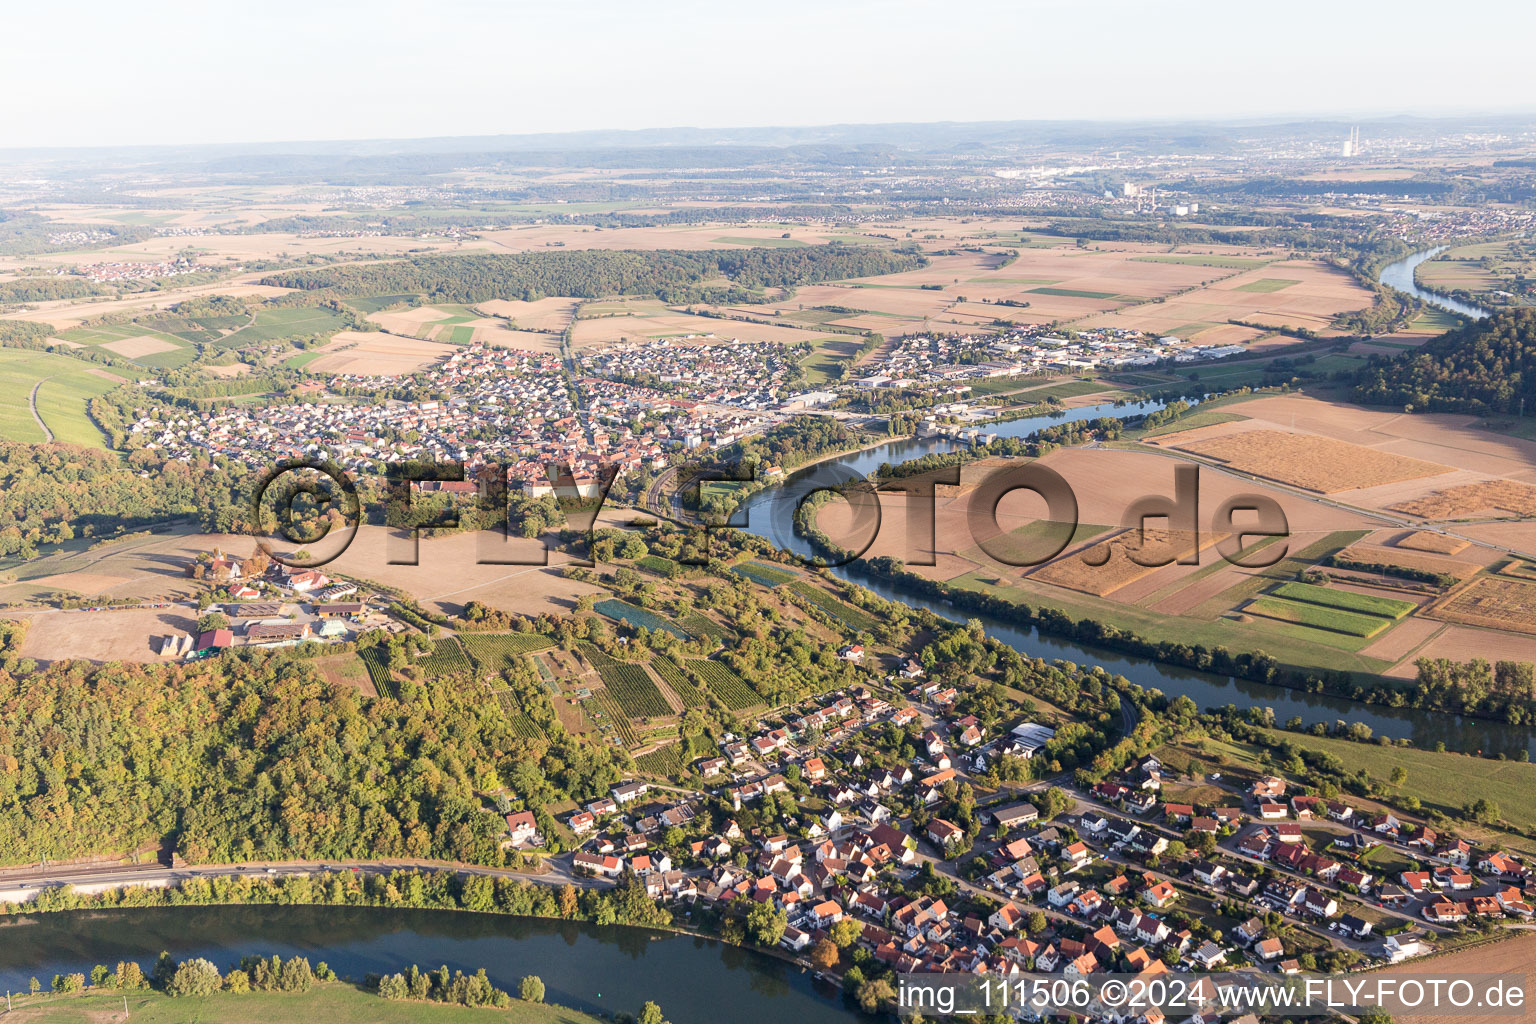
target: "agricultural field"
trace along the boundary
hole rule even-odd
[[[663,578],[670,578],[677,569],[679,565],[672,560],[661,556],[648,554],[640,559],[635,563],[637,567]]]
[[[1270,593],[1281,598],[1396,620],[1403,618],[1417,607],[1416,603],[1303,583],[1294,582],[1282,584]]]
[[[100,367],[92,363],[48,352],[0,347],[0,385],[9,399],[0,410],[0,439],[39,444],[49,439],[96,448],[104,448],[107,440],[88,415],[88,400],[118,387],[132,371]]]
[[[196,357],[196,349],[194,345],[173,335],[157,331],[145,325],[130,323],[104,325],[88,328],[79,328],[64,332],[58,337],[61,342],[72,348],[95,347],[111,355],[149,367],[168,368],[182,365]]]
[[[600,690],[593,699],[585,704],[583,710],[589,720],[601,731],[606,733],[612,730],[623,746],[630,747],[638,745],[639,739],[630,721],[628,714],[613,695],[608,690]]]
[[[252,324],[222,337],[218,344],[227,347],[238,347],[263,344],[297,338],[305,338],[315,335],[331,335],[347,326],[347,319],[335,311],[318,307],[278,307],[259,309]]]
[[[684,616],[678,620],[678,624],[696,638],[701,638],[707,636],[719,643],[726,643],[732,635],[730,630],[723,625],[709,618],[701,612],[696,611]]]
[[[454,346],[376,332],[341,331],[319,350],[322,356],[304,367],[307,372],[318,374],[348,374],[362,376],[404,376],[429,366],[455,351]]]
[[[750,561],[730,567],[732,572],[764,587],[774,588],[800,578],[798,574],[774,565],[754,561]]]
[[[850,630],[856,633],[867,631],[875,627],[876,619],[868,613],[834,597],[826,591],[802,579],[798,579],[787,585],[789,590],[819,609]]]
[[[1182,439],[1175,444],[1179,450],[1211,458],[1237,470],[1323,494],[1331,494],[1448,473],[1452,468],[1326,437],[1255,428],[1206,439]]]
[[[1390,506],[1392,510],[1430,520],[1447,520],[1501,514],[1530,517],[1536,509],[1536,486],[1506,479],[1491,479],[1452,487]]]
[[[649,631],[666,631],[681,640],[691,639],[687,633],[666,619],[654,613],[617,599],[608,599],[594,604],[594,611],[616,622],[624,621],[634,628],[644,628]]]
[[[501,671],[514,667],[522,656],[553,647],[553,642],[540,634],[522,633],[492,634],[466,632],[459,635],[459,641],[482,671]]]
[[[1106,596],[1157,571],[1162,565],[1142,565],[1131,557],[1133,553],[1142,560],[1154,562],[1176,561],[1218,543],[1224,536],[1203,532],[1198,537],[1185,531],[1147,529],[1143,531],[1127,530],[1117,534],[1109,540],[1052,561],[1035,570],[1030,576],[1034,580],[1101,597]]]
[[[1360,637],[1373,637],[1391,624],[1386,619],[1331,607],[1271,597],[1261,597],[1250,601],[1242,608],[1244,612],[1294,624]]]
[[[382,696],[398,698],[398,692],[392,671],[389,667],[386,655],[381,647],[369,647],[357,652],[377,693]]]
[[[377,693],[367,668],[357,654],[345,654],[335,656],[315,658],[313,663],[322,676],[331,684],[356,690],[365,696],[374,697]]]
[[[1483,576],[1449,594],[1431,607],[1429,614],[1436,619],[1469,625],[1536,635],[1536,584],[1502,576]]]
[[[731,711],[740,711],[764,704],[763,699],[746,681],[727,665],[713,660],[695,660],[689,662],[689,667],[696,671],[712,694]]]
[[[1338,553],[1339,560],[1370,565],[1391,565],[1450,577],[1454,579],[1467,579],[1477,574],[1482,567],[1477,563],[1429,554],[1421,554],[1398,547],[1391,548],[1370,542],[1356,542]]]
[[[642,664],[614,659],[591,645],[583,645],[581,649],[583,655],[598,671],[609,694],[625,715],[634,718],[663,717],[674,712]]]

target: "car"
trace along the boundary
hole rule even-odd
[[[265,868],[265,873],[268,875],[274,875],[277,873],[276,869],[272,867]]]

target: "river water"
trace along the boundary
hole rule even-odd
[[[1489,311],[1481,307],[1463,302],[1452,297],[1421,287],[1416,283],[1414,273],[1417,266],[1445,251],[1447,247],[1441,246],[1414,254],[1384,267],[1379,275],[1381,283],[1416,297],[1425,302],[1476,320],[1490,316]]]
[[[1081,664],[1097,664],[1144,687],[1159,690],[1170,696],[1188,695],[1201,708],[1226,705],[1271,707],[1280,723],[1298,715],[1305,723],[1363,722],[1377,735],[1411,739],[1415,745],[1427,749],[1442,741],[1449,750],[1504,752],[1512,755],[1522,749],[1536,750],[1529,729],[1437,712],[1376,706],[1171,666],[1049,636],[988,616],[962,611],[897,584],[863,575],[855,565],[832,569],[837,576],[868,588],[885,599],[925,609],[956,622],[979,618],[989,634],[1029,656],[1066,659]],[[793,506],[805,491],[795,489],[796,473],[786,484],[752,494],[733,523],[807,559],[815,554],[809,542],[793,532]],[[843,480],[856,474],[868,475],[885,463],[894,464],[963,447],[967,442],[949,436],[896,441],[817,465],[813,470],[820,480]],[[1005,436],[1022,437],[1048,425],[1107,416],[1124,417],[1161,408],[1159,403],[1100,405],[978,428]]]
[[[46,989],[55,973],[89,972],[93,965],[135,959],[148,973],[162,949],[178,960],[204,956],[225,971],[245,955],[307,956],[313,965],[323,960],[342,977],[360,981],[369,973],[392,973],[415,963],[426,969],[443,965],[469,974],[484,966],[492,983],[516,995],[519,979],[532,973],[545,981],[547,1001],[589,1012],[637,1014],[646,999],[657,1001],[672,1024],[783,1024],[848,1024],[869,1019],[846,1007],[839,992],[792,965],[768,955],[697,938],[649,930],[459,912],[345,907],[249,906],[166,908],[56,913],[0,918],[0,989],[24,992],[35,975]]]

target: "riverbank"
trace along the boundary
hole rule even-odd
[[[106,992],[102,994],[14,996],[10,1012],[0,1013],[0,1020],[22,1024],[99,1024],[103,1021],[121,1020],[126,1005],[127,1019],[139,1024],[183,1024],[192,1020],[204,1024],[307,1024],[320,1019],[332,1024],[532,1024],[602,1024],[599,1018],[563,1006],[516,1001],[508,1009],[474,1008],[427,1001],[387,1000],[347,982],[316,983],[307,993],[221,992],[205,997],[172,997],[156,992]]]

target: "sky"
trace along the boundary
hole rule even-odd
[[[1329,115],[1506,113],[1536,111],[1536,77],[1528,61],[1536,8],[1529,0],[1467,0],[1453,5],[1406,0],[1290,0],[1279,4],[1199,0],[911,0],[742,3],[738,0],[437,0],[419,4],[388,0],[263,0],[259,3],[78,0],[68,4],[12,4],[3,21],[9,41],[0,70],[0,148],[390,138],[691,126],[704,128],[848,123],[1063,119],[1152,120]]]

